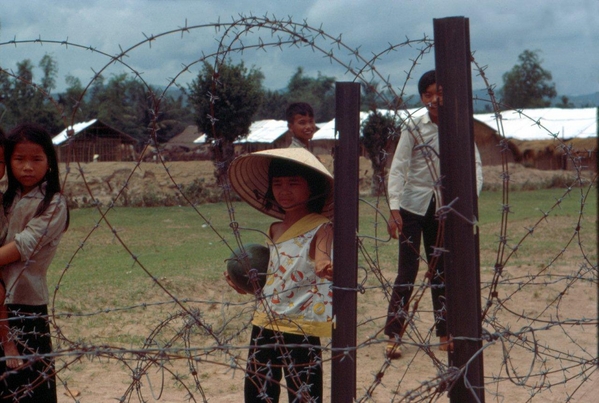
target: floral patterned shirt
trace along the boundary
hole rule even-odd
[[[260,302],[258,310],[254,316],[253,324],[259,326],[282,332],[323,337],[330,337],[332,330],[331,326],[332,318],[332,283],[327,280],[316,275],[314,269],[314,261],[309,256],[312,240],[321,226],[329,222],[327,218],[318,214],[310,214],[297,222],[273,243],[269,245],[270,257],[266,283],[263,289],[263,298]]]

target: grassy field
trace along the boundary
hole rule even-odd
[[[59,286],[56,301],[58,311],[73,309],[77,306],[90,310],[108,305],[118,306],[165,297],[164,293],[157,284],[161,283],[169,292],[185,297],[191,297],[197,284],[211,283],[217,288],[226,287],[221,276],[232,248],[238,246],[232,227],[237,227],[243,243],[264,242],[262,231],[266,231],[271,219],[242,203],[233,203],[236,224],[232,225],[226,203],[200,205],[196,210],[190,207],[141,208],[115,208],[102,219],[96,209],[78,209],[71,211],[71,226],[64,236],[50,271],[49,284]],[[578,225],[583,199],[579,191],[574,191],[564,198],[561,190],[526,191],[510,192],[507,233],[508,245],[514,245],[526,235],[530,227],[536,226],[534,234],[526,239],[506,264],[514,266],[545,264],[567,246]],[[389,242],[385,228],[388,211],[383,206],[377,215],[375,207],[376,200],[366,200],[360,206],[360,232],[365,246],[383,269],[394,270],[396,264],[397,242]],[[479,203],[481,270],[491,270],[497,259],[502,207],[502,196],[500,192],[482,192]],[[572,252],[566,255],[575,263],[583,252],[596,261],[596,192],[584,193],[584,207],[580,224],[585,250],[581,251],[577,244],[568,247]],[[551,208],[562,198],[559,208]]]

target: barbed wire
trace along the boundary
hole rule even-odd
[[[258,291],[254,297],[221,292],[226,282],[205,276],[208,284],[190,285],[188,279],[175,276],[176,267],[166,276],[138,251],[133,237],[125,232],[116,212],[136,174],[145,169],[141,158],[132,165],[107,204],[100,203],[85,166],[77,161],[68,163],[63,182],[65,189],[76,174],[82,180],[96,215],[84,232],[64,235],[78,243],[57,278],[50,306],[49,320],[55,348],[52,353],[25,355],[23,367],[42,361],[55,361],[36,381],[41,384],[54,373],[69,401],[94,401],[100,394],[121,401],[215,401],[228,394],[240,400],[251,346],[247,343],[254,309],[267,298]],[[511,203],[509,149],[501,118],[503,106],[495,99],[494,86],[473,56],[473,69],[487,90],[500,139],[502,193],[500,221],[496,228],[474,221],[482,233],[495,234],[496,242],[481,254],[494,261],[481,267],[483,348],[476,354],[484,356],[486,401],[546,401],[544,392],[561,401],[576,401],[597,375],[596,296],[589,296],[585,306],[576,298],[597,287],[596,245],[591,243],[597,219],[588,204],[597,184],[596,172],[589,177],[577,150],[521,111],[535,125],[547,132],[547,138],[555,141],[571,164],[571,180],[556,198],[539,210],[539,217],[512,224],[509,215],[522,206]],[[197,224],[209,230],[213,239],[229,253],[256,236],[265,236],[262,228],[247,226],[235,207],[233,193],[227,182],[219,183],[226,218],[216,221],[187,195],[165,158],[156,136],[162,100],[170,87],[182,87],[181,80],[197,66],[210,61],[216,69],[231,55],[257,51],[307,51],[339,68],[340,73],[375,90],[378,98],[400,117],[407,84],[434,45],[428,37],[385,45],[383,50],[366,56],[356,47],[304,21],[240,15],[231,21],[181,27],[155,35],[112,54],[67,40],[16,40],[0,43],[0,47],[40,45],[65,47],[75,52],[93,52],[107,61],[93,68],[93,76],[77,99],[78,105],[102,73],[116,64],[142,82],[146,88],[153,118],[145,147],[156,147],[157,161],[181,203],[192,211]],[[469,369],[448,366],[446,354],[439,354],[433,338],[432,305],[423,297],[431,286],[426,276],[414,286],[403,344],[407,348],[401,361],[390,360],[382,353],[387,339],[383,332],[397,264],[396,245],[385,232],[388,200],[384,197],[361,203],[361,217],[371,217],[358,235],[360,258],[358,293],[358,345],[338,352],[327,339],[320,348],[326,368],[333,359],[348,359],[355,350],[360,374],[356,402],[443,402],[452,386]],[[167,79],[168,86],[158,94],[126,58],[134,58],[136,50],[177,35],[185,42],[187,33],[212,30],[218,49],[181,62],[181,69]],[[93,304],[89,302],[90,296],[69,290],[80,276],[74,269],[107,240],[123,255],[120,267],[142,275],[120,284],[108,278]],[[400,79],[382,76],[376,64],[399,49],[411,51],[411,66]],[[561,219],[558,213],[563,203],[576,195],[580,208],[576,217],[569,217],[570,233],[554,235],[547,222]],[[534,236],[560,243],[538,253],[545,261],[524,268],[519,254],[526,254]],[[25,82],[60,110],[65,127],[77,122],[78,107],[69,115],[39,86],[0,66],[0,74]],[[95,390],[86,377],[117,373],[119,382]],[[442,201],[441,214],[456,214],[450,201]],[[32,383],[13,393],[16,400],[37,385]],[[440,226],[437,258],[442,254],[443,226]],[[284,352],[305,344],[280,345]],[[202,269],[203,251],[198,249],[196,259]],[[443,180],[434,172],[437,189]],[[292,379],[305,369],[295,368]],[[201,299],[188,295],[202,291]],[[381,81],[381,91],[371,83]],[[0,382],[11,373],[0,374]],[[399,137],[399,130],[388,135]],[[166,230],[159,235],[169,237]]]

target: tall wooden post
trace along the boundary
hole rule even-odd
[[[333,337],[332,346],[333,350],[332,371],[331,402],[338,403],[353,402],[356,396],[356,359],[357,327],[357,251],[358,209],[359,140],[360,83],[336,83],[336,111],[335,120],[336,130],[339,134],[339,142],[335,149],[334,175],[335,181],[334,241],[333,246]]]
[[[449,395],[452,403],[484,402],[484,379],[481,334],[481,302],[478,227],[474,222],[478,216],[474,146],[469,20],[460,16],[434,20],[435,57],[437,85],[443,88],[443,103],[439,108],[439,144],[442,197],[443,206],[450,205],[458,214],[450,212],[442,217],[445,221],[444,249],[448,251],[444,256],[448,329],[454,345],[454,351],[449,354],[449,365],[465,370],[463,375],[452,388]]]

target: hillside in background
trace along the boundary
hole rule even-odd
[[[570,103],[572,103],[574,108],[595,107],[599,107],[599,91],[594,93],[572,96],[567,96]],[[473,108],[475,113],[485,112],[491,103],[486,89],[473,90]],[[169,88],[166,93],[174,98],[181,96],[186,100],[186,96],[179,88]],[[411,107],[419,107],[419,98],[417,95],[406,97],[406,103]],[[561,99],[562,95],[558,95],[552,102],[551,106],[561,103]],[[495,98],[498,98],[497,93]]]
[[[566,95],[566,96],[574,108],[599,107],[599,92],[574,96]],[[484,112],[486,111],[490,103],[488,94],[486,89],[473,90],[473,107],[475,113]],[[561,103],[563,95],[560,94],[553,99],[551,105],[553,107]],[[500,97],[497,89],[495,95],[495,96],[498,101]]]
[[[574,104],[575,107],[599,107],[599,91],[592,94],[580,95],[572,96],[568,96],[569,101]],[[560,100],[555,101],[555,99],[553,104],[559,103],[561,99],[561,95],[555,98],[560,98]]]
[[[599,107],[599,91],[597,92],[588,94],[567,96],[570,103],[572,103],[574,108],[595,107]],[[490,110],[490,101],[486,89],[473,90],[473,108],[475,113],[482,113]],[[183,102],[186,107],[187,105],[187,95],[180,89],[176,87],[171,87],[166,90],[166,95],[176,99],[183,96]],[[416,94],[406,97],[406,102],[409,107],[419,107],[419,98]],[[561,103],[561,99],[562,95],[558,95],[552,102],[551,106]],[[156,86],[156,88],[163,91],[166,87]],[[500,98],[496,89],[496,99]],[[56,99],[59,94],[53,94]]]

